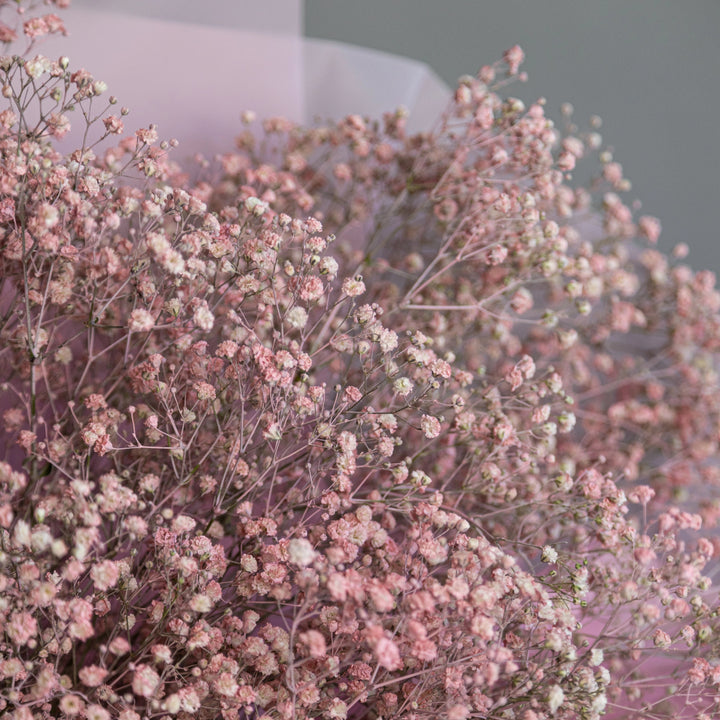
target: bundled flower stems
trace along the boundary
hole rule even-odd
[[[3,1],[0,142],[0,713],[9,719],[466,720],[706,719],[719,717],[720,665],[717,571],[720,298],[711,272],[695,272],[656,248],[659,221],[634,215],[623,199],[630,185],[593,128],[581,132],[567,110],[557,126],[546,115],[542,99],[529,107],[501,93],[524,59],[518,46],[476,76],[463,77],[446,112],[432,131],[409,136],[400,110],[377,121],[353,115],[329,126],[303,128],[278,118],[239,123],[236,147],[201,167],[179,167],[156,128],[127,129],[126,112],[86,70],[37,54],[36,39],[64,29],[57,14]],[[571,184],[574,163],[594,155],[599,173],[587,189]],[[59,141],[72,125],[82,130],[72,149]]]

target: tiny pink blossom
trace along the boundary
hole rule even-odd
[[[362,279],[355,277],[357,278],[347,278],[343,281],[342,290],[344,294],[350,297],[356,297],[363,294],[366,290],[366,287]]]
[[[130,320],[128,326],[131,331],[136,332],[149,332],[155,325],[155,320],[150,312],[144,309],[140,308],[133,311],[130,316]]]
[[[470,715],[470,709],[464,704],[456,704],[448,708],[446,718],[447,716],[447,720],[466,720]]]
[[[202,300],[199,304],[193,315],[193,319],[196,325],[205,332],[209,332],[213,327],[215,319],[213,314],[209,308],[206,301]]]
[[[516,75],[519,67],[523,62],[525,58],[525,55],[522,49],[519,45],[515,45],[506,51],[503,57],[509,68],[509,74]]]
[[[319,631],[313,630],[309,630],[297,636],[299,640],[307,649],[309,656],[315,658],[320,658],[326,656],[326,642],[324,637]]]
[[[92,566],[90,574],[96,589],[103,592],[113,587],[117,583],[119,576],[119,572],[117,564],[110,560],[105,560]]]
[[[62,696],[59,702],[60,710],[68,716],[73,717],[77,716],[83,713],[86,705],[79,695],[69,693]]]
[[[109,651],[113,654],[117,656],[121,656],[129,652],[131,646],[128,640],[121,636],[117,636],[112,640],[108,646]]]
[[[435,416],[423,415],[421,419],[421,428],[426,438],[431,439],[435,438],[440,434],[441,428],[440,422]]]
[[[213,607],[213,601],[205,594],[201,593],[197,593],[190,599],[190,606],[193,611],[200,613],[208,613]]]
[[[37,620],[28,612],[23,611],[21,612],[15,611],[10,615],[9,622],[6,627],[5,631],[12,642],[19,646],[26,645],[37,633]]]
[[[79,669],[78,676],[83,684],[89,687],[96,687],[102,684],[109,672],[105,669],[96,665],[90,665]]]
[[[160,684],[160,678],[156,672],[149,665],[141,664],[135,668],[133,676],[132,685],[133,692],[141,697],[150,698],[155,694]]]
[[[300,292],[299,293],[300,299],[306,302],[313,302],[319,299],[322,295],[324,291],[324,287],[320,278],[312,276],[304,280],[300,288]]]
[[[397,670],[403,667],[403,662],[402,662],[399,650],[395,642],[389,638],[385,637],[381,637],[374,646],[374,651],[378,664],[388,670]]]
[[[650,243],[656,244],[661,233],[661,226],[660,222],[657,218],[650,216],[642,216],[638,222],[638,227],[641,235],[647,238]]]
[[[304,538],[291,539],[288,545],[288,556],[291,562],[302,567],[307,567],[313,562],[317,555],[311,543]]]
[[[87,720],[111,720],[111,716],[109,711],[101,706],[93,703],[88,705],[85,711],[86,716]]]

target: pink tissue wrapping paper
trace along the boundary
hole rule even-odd
[[[322,40],[306,40],[303,44],[304,63],[306,123],[310,123],[314,116],[336,118],[352,113],[380,117],[383,113],[404,106],[409,112],[407,127],[410,132],[429,130],[435,124],[450,98],[449,88],[427,65],[403,57],[355,46]]]
[[[200,26],[215,26],[225,28],[238,28],[247,31],[256,31],[278,34],[293,34],[298,36],[302,33],[303,5],[302,0],[204,0],[200,2],[191,2],[187,0],[72,0],[72,9],[81,8],[115,12],[115,13],[191,23]]]
[[[52,39],[41,45],[39,51],[50,57],[68,55],[73,69],[84,68],[108,85],[108,93],[117,97],[120,105],[132,109],[124,124],[129,130],[155,123],[162,138],[181,140],[179,156],[200,152],[209,156],[231,149],[233,140],[240,128],[240,113],[250,108],[263,116],[282,115],[299,122],[303,117],[303,92],[300,38],[292,35],[280,35],[171,22],[135,16],[76,9],[66,14],[65,21],[71,36]]]
[[[75,3],[64,16],[70,37],[51,38],[38,47],[40,52],[51,57],[68,55],[73,69],[83,67],[108,85],[108,92],[132,111],[125,122],[127,131],[155,122],[161,138],[177,138],[182,143],[175,157],[186,157],[199,152],[209,157],[230,150],[240,127],[240,113],[251,109],[260,117],[282,116],[305,125],[317,120],[335,119],[353,113],[375,117],[403,105],[410,113],[408,126],[411,131],[430,129],[449,99],[449,90],[426,65],[405,58],[333,42],[303,39],[295,31],[296,3],[285,0],[272,0],[288,7],[288,20],[278,26],[289,32],[273,33],[259,31],[255,28],[219,27],[218,5],[211,3],[209,15],[198,14],[196,23],[145,17],[134,7],[115,13],[117,2],[106,1],[90,10],[85,2]],[[78,134],[69,136],[68,143],[78,142]],[[248,22],[257,26],[258,20],[249,15]]]

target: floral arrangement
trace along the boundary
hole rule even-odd
[[[634,214],[620,198],[630,185],[594,130],[579,132],[566,107],[563,130],[546,117],[542,100],[529,107],[499,92],[520,75],[521,49],[461,80],[448,110],[431,132],[408,137],[401,111],[374,122],[353,115],[326,127],[304,128],[273,118],[252,133],[252,118],[217,167],[179,168],[153,126],[124,135],[124,110],[88,72],[34,53],[37,38],[65,30],[57,14],[32,15],[33,5],[0,2],[15,15],[0,30],[5,46],[27,39],[26,53],[0,57],[0,249],[0,705],[4,718],[150,719],[491,719],[716,718],[720,701],[720,624],[717,586],[720,401],[717,378],[720,298],[710,272],[695,272],[655,249],[660,223]],[[578,159],[596,154],[601,172],[589,188],[572,187],[569,175]],[[72,121],[84,129],[79,148],[60,149]]]

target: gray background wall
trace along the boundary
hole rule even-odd
[[[529,81],[525,86],[513,85],[511,92],[527,101],[546,96],[548,114],[558,118],[561,102],[572,102],[576,119],[581,125],[595,113],[603,118],[602,135],[634,185],[627,197],[642,200],[642,211],[660,217],[663,226],[662,247],[668,249],[682,241],[692,247],[688,262],[697,269],[720,269],[720,0],[461,0],[361,0],[305,0],[305,35],[363,45],[425,61],[451,86],[457,78],[501,57],[502,51],[517,43],[526,51]]]

